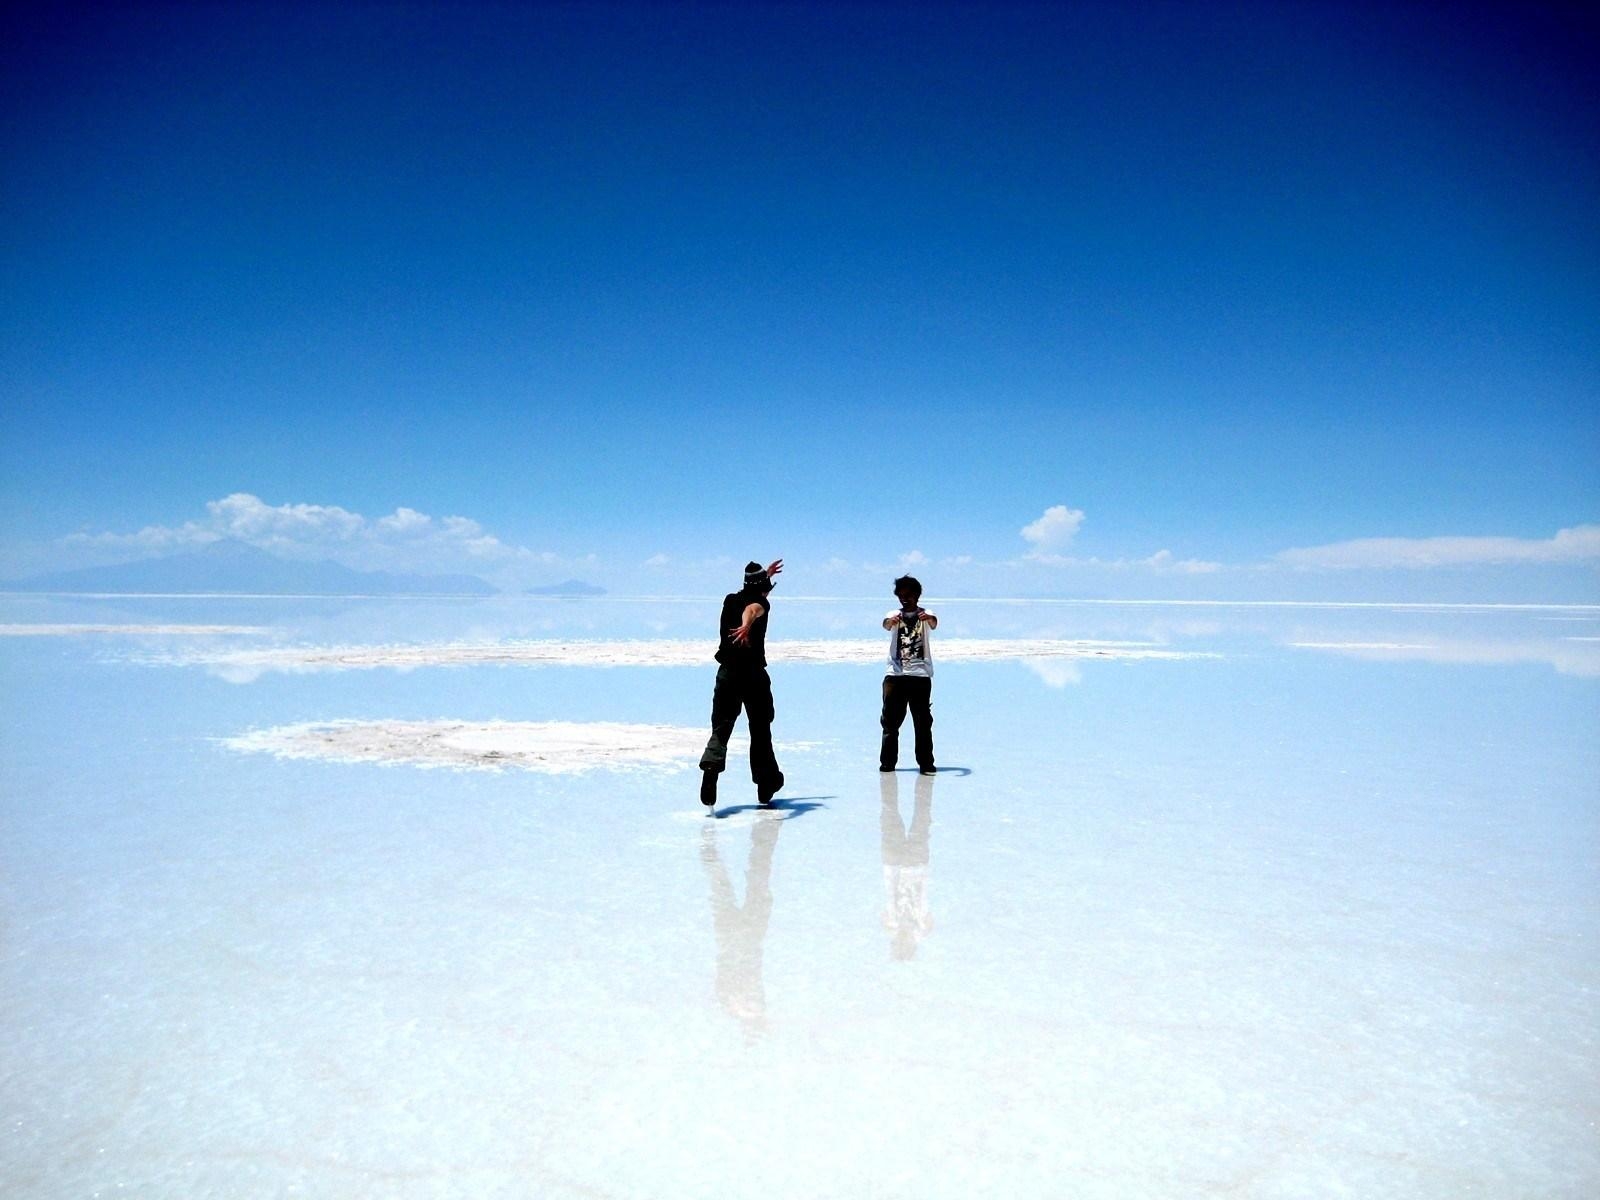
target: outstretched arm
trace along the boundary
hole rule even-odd
[[[762,615],[763,609],[760,604],[750,603],[743,611],[741,625],[730,630],[730,639],[735,643],[741,645],[747,644],[750,631],[753,624]]]

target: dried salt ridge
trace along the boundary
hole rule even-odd
[[[681,726],[603,722],[418,721],[352,720],[286,725],[222,739],[223,744],[238,751],[267,753],[289,759],[319,759],[355,763],[406,764],[427,767],[500,770],[510,767],[550,774],[577,774],[595,770],[656,770],[689,767],[697,761],[705,742],[706,730]]]
[[[622,641],[544,640],[398,645],[280,647],[243,650],[198,650],[180,655],[148,656],[138,661],[168,665],[203,665],[228,678],[247,679],[266,672],[305,673],[356,669],[499,665],[516,666],[660,667],[703,666],[711,661],[714,645],[710,640],[662,640]],[[951,638],[939,642],[939,662],[1059,659],[1187,659],[1220,657],[1214,653],[1171,650],[1151,643],[1085,640]],[[819,639],[769,642],[765,650],[770,664],[863,664],[881,661],[884,651],[881,639],[840,640]]]

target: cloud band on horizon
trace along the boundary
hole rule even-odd
[[[1419,569],[1459,566],[1527,564],[1600,564],[1600,525],[1588,524],[1562,529],[1546,540],[1495,536],[1442,536],[1423,538],[1366,538],[1281,551],[1273,561],[1300,570]]]

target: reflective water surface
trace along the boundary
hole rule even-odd
[[[0,761],[0,1188],[7,1196],[914,1196],[1583,1197],[1600,1187],[1600,890],[1600,610],[948,602],[939,637],[1113,643],[1183,652],[1180,657],[1031,657],[941,662],[933,690],[938,776],[876,771],[879,666],[871,660],[775,664],[776,736],[788,783],[775,810],[759,809],[746,772],[730,767],[714,817],[697,803],[694,748],[557,773],[467,757],[445,769],[241,752],[239,735],[314,722],[450,722],[493,739],[494,722],[703,728],[712,665],[430,665],[231,671],[216,659],[248,649],[582,642],[609,664],[616,642],[709,638],[708,601],[386,601],[10,597],[0,601],[0,674],[6,692]],[[770,639],[866,639],[885,604],[776,597]]]

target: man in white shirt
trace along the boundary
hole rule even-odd
[[[931,694],[932,678],[931,633],[937,626],[938,618],[920,607],[921,583],[912,576],[902,576],[894,581],[894,592],[901,606],[886,615],[881,625],[890,635],[887,669],[883,683],[882,738],[880,753],[880,772],[894,771],[898,759],[899,732],[909,707],[912,716],[916,759],[921,775],[935,775],[932,733]]]

